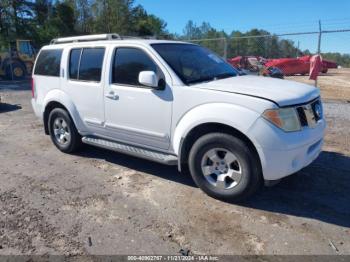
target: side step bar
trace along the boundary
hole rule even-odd
[[[91,136],[87,136],[82,138],[83,143],[99,147],[118,152],[141,158],[160,163],[168,165],[178,165],[178,160],[176,156],[167,154],[138,147],[120,143]]]

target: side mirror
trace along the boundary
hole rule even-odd
[[[165,81],[162,79],[158,80],[158,78],[155,72],[151,71],[141,71],[139,75],[139,83],[145,86],[147,86],[153,88],[157,90],[164,90],[166,85]]]
[[[155,88],[158,86],[158,78],[154,71],[141,71],[139,75],[139,79],[138,79],[140,84],[150,87]]]

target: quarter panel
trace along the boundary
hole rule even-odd
[[[42,110],[42,114],[43,114],[47,105],[51,102],[57,102],[61,104],[67,109],[75,124],[79,132],[79,133],[83,134],[88,132],[87,128],[83,122],[81,117],[73,102],[67,94],[61,90],[57,89],[55,89],[48,92],[44,99]]]

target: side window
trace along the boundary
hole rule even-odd
[[[85,50],[84,48],[81,57],[79,71],[79,80],[92,81],[100,82],[101,78],[102,67],[105,49],[104,51],[104,48],[86,48]]]
[[[104,48],[85,48],[81,49],[72,49],[70,54],[69,65],[69,79],[88,81],[99,82],[101,81],[101,77],[103,61],[105,50]]]
[[[81,53],[82,49],[72,49],[70,53],[69,66],[69,78],[77,80],[78,78],[78,73],[80,58]]]
[[[62,49],[53,49],[51,50],[42,50],[37,60],[34,72],[35,75],[52,76],[60,77],[60,66],[62,53]]]
[[[157,74],[157,66],[145,52],[139,49],[135,48],[117,48],[114,57],[112,79],[112,83],[119,84],[132,85],[136,86],[140,84],[138,80],[139,73],[142,71],[153,71]]]

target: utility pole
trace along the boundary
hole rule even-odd
[[[322,29],[321,20],[319,20],[319,33],[318,44],[318,48],[317,52],[320,57],[321,54],[321,47],[322,33]],[[318,82],[317,77],[315,81],[315,85],[317,88]]]
[[[223,55],[225,60],[227,60],[228,51],[228,47],[227,38],[225,37],[223,38],[224,44],[224,54]]]
[[[298,58],[299,57],[300,45],[300,41],[298,41],[297,50],[296,55],[297,53],[296,57]]]
[[[321,53],[321,46],[322,32],[321,20],[319,20],[319,32],[318,47],[318,55],[322,54]]]

